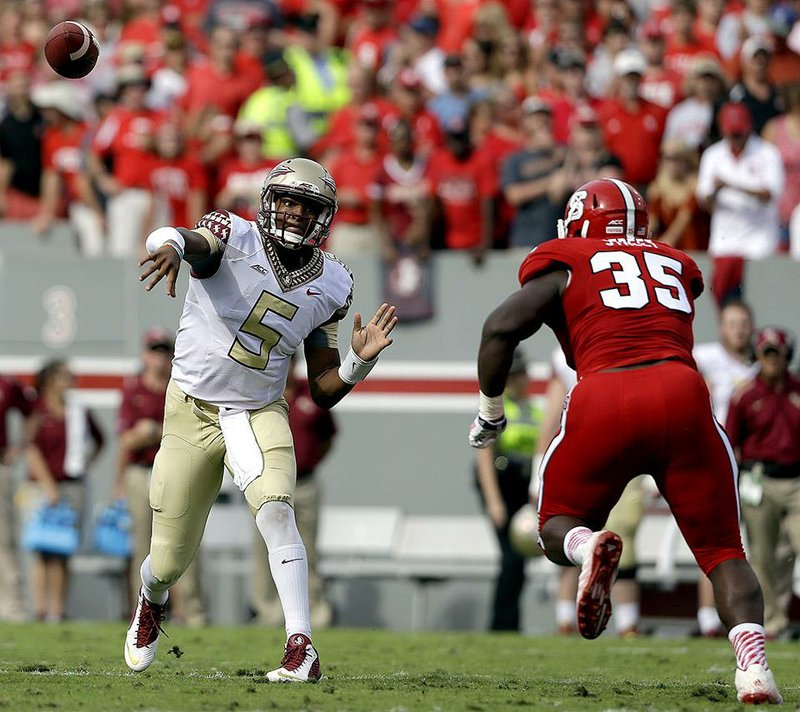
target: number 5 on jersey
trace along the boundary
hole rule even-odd
[[[237,335],[228,355],[234,360],[246,367],[258,370],[264,370],[268,363],[271,351],[283,336],[275,329],[261,322],[268,312],[272,312],[290,322],[298,310],[298,306],[288,302],[267,291],[263,291],[253,308],[244,321],[239,330],[244,333],[258,338],[261,342],[259,352],[252,351],[245,346]]]
[[[642,309],[652,300],[647,285],[643,278],[640,263],[634,254],[620,251],[596,252],[589,261],[594,274],[610,269],[616,284],[623,285],[627,288],[626,292],[619,288],[600,290],[600,296],[604,305],[613,309]],[[680,277],[684,268],[680,261],[665,255],[649,252],[641,252],[645,267],[651,278],[661,286],[653,287],[653,293],[656,301],[669,309],[689,314],[693,311]]]

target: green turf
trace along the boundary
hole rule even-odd
[[[122,658],[123,626],[114,624],[74,623],[60,626],[0,624],[0,711],[53,710],[144,710],[149,712],[173,710],[249,710],[392,711],[493,712],[503,710],[620,711],[627,710],[739,710],[732,684],[733,658],[728,642],[676,638],[621,640],[608,636],[592,642],[577,639],[441,632],[415,634],[373,630],[337,629],[319,632],[315,639],[320,650],[326,679],[317,685],[272,685],[264,682],[264,672],[278,663],[283,639],[279,632],[248,628],[190,630],[169,626],[155,663],[146,673],[128,673]],[[800,706],[800,651],[796,643],[770,643],[770,660],[789,709]]]

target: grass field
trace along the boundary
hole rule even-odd
[[[740,709],[733,687],[733,656],[728,642],[677,638],[620,640],[610,636],[594,641],[561,638],[441,632],[416,634],[354,629],[334,629],[320,632],[316,637],[326,678],[318,686],[265,684],[264,672],[279,662],[282,634],[253,628],[191,630],[169,627],[155,663],[146,673],[129,674],[122,658],[123,626],[118,624],[72,623],[61,626],[0,624],[0,710],[11,712],[34,710],[84,711],[141,710],[149,712],[176,710],[264,710],[368,712],[389,711],[497,712],[502,710],[621,711],[661,710],[698,711]],[[770,643],[768,653],[788,709],[800,709],[800,649],[795,642]]]

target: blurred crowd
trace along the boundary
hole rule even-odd
[[[798,0],[333,0],[7,0],[0,11],[0,216],[27,221],[42,235],[59,219],[69,219],[84,255],[138,256],[149,229],[162,224],[190,226],[211,207],[231,210],[251,220],[258,212],[260,186],[269,168],[288,156],[305,155],[324,162],[338,182],[340,209],[328,248],[340,255],[374,253],[390,260],[409,254],[424,258],[431,249],[466,250],[479,262],[487,249],[529,247],[554,237],[554,224],[574,188],[599,175],[621,178],[639,187],[650,201],[654,235],[672,244],[738,260],[800,250],[800,8]],[[96,68],[83,80],[61,80],[43,60],[43,40],[56,21],[79,18],[97,35],[102,52]],[[722,266],[722,290],[736,284],[742,265]],[[741,236],[728,237],[731,219],[740,225]],[[746,159],[767,167],[755,176]]]

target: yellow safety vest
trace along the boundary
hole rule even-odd
[[[252,94],[240,110],[237,120],[242,120],[259,124],[262,128],[262,152],[265,158],[285,159],[298,153],[298,149],[288,128],[287,113],[290,106],[299,104],[299,99],[295,89],[287,89],[275,86],[270,86],[259,89]]]
[[[520,403],[504,395],[505,416],[508,422],[507,426],[496,442],[496,453],[519,458],[532,458],[538,441],[541,421],[541,410],[531,401],[525,402],[526,408],[521,407]]]

